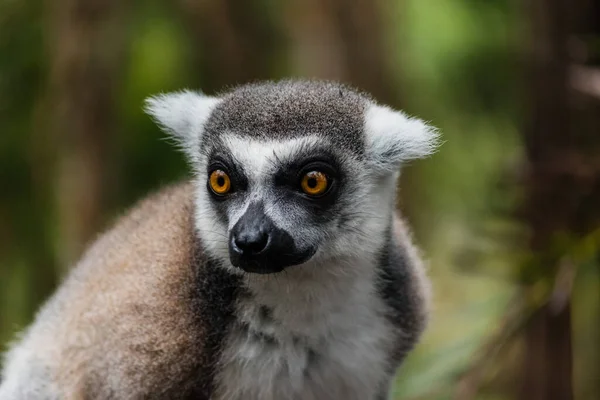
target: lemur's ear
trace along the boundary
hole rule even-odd
[[[412,118],[399,111],[394,110],[388,107],[370,103],[365,112],[365,128],[367,153],[373,165],[377,170],[393,172],[399,168],[402,162],[413,159],[422,158],[435,152],[439,142],[439,135],[437,129],[416,118]]]
[[[198,154],[198,145],[201,139],[205,124],[214,108],[221,100],[218,98],[207,96],[199,92],[184,90],[184,91],[161,94],[150,97],[145,100],[144,109],[164,131],[174,138],[186,153],[191,160],[195,160]]]

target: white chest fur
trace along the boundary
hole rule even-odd
[[[228,337],[221,360],[217,380],[217,400],[255,399],[274,400],[374,399],[386,389],[390,373],[387,358],[394,339],[394,334],[384,315],[384,306],[376,291],[374,275],[371,267],[353,274],[335,274],[334,270],[316,281],[314,276],[295,272],[279,277],[252,277],[246,282],[252,294],[239,300],[237,311],[237,322]]]

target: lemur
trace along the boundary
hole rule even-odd
[[[213,96],[186,90],[147,98],[144,109],[182,148],[193,170],[192,179],[160,190],[140,202],[93,243],[6,356],[0,391],[0,400],[121,399],[274,400],[387,399],[396,370],[419,339],[428,321],[429,285],[420,256],[396,210],[396,184],[402,162],[432,154],[438,142],[438,131],[420,120],[375,102],[370,95],[334,81],[286,80],[243,85]]]

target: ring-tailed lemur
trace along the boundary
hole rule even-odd
[[[427,318],[428,284],[419,258],[396,211],[396,182],[402,162],[433,153],[437,136],[435,130],[419,120],[395,111],[348,87],[332,82],[292,80],[244,85],[213,98],[188,90],[147,99],[146,111],[181,144],[195,173],[192,181],[167,188],[141,202],[93,244],[7,356],[0,391],[0,400],[39,399],[202,399],[223,400],[338,399],[386,399],[396,369],[423,332]]]

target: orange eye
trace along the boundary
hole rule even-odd
[[[209,181],[210,186],[214,193],[218,195],[224,195],[230,191],[231,187],[231,182],[229,177],[224,171],[220,170],[215,170],[210,174]]]
[[[323,173],[318,171],[312,171],[305,174],[302,179],[301,183],[301,187],[304,192],[305,193],[312,196],[317,196],[321,195],[325,193],[328,187],[328,180],[327,176]]]

